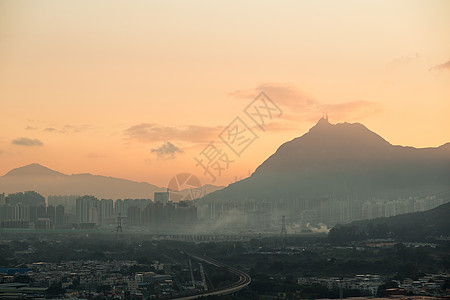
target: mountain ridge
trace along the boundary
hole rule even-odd
[[[166,188],[157,186],[146,182],[139,182],[117,177],[98,175],[87,173],[81,173],[68,175],[51,169],[37,163],[34,163],[15,168],[9,171],[4,175],[0,177],[0,192],[11,193],[33,190],[41,194],[46,197],[49,195],[92,195],[101,198],[108,198],[112,199],[125,198],[153,198],[154,192],[164,192]],[[206,184],[202,188],[203,193],[206,194],[219,189],[223,187]],[[189,193],[188,188],[181,191],[182,194]]]
[[[271,201],[278,199],[311,198],[335,197],[346,198],[351,194],[361,199],[371,199],[375,197],[393,198],[415,194],[433,193],[434,190],[440,190],[450,182],[450,143],[446,143],[438,147],[418,148],[393,145],[360,123],[346,123],[330,124],[327,118],[323,118],[306,133],[283,144],[257,168],[251,176],[214,193],[204,196],[199,202],[224,201],[238,201],[248,199]]]
[[[374,219],[354,221],[348,224],[343,225],[339,224],[333,227],[329,234],[330,240],[334,242],[348,242],[354,240],[370,238],[372,239],[387,238],[393,237],[398,240],[412,240],[416,241],[420,239],[425,239],[430,236],[438,237],[442,235],[446,236],[450,231],[450,220],[448,217],[450,214],[450,201],[432,209],[420,212],[407,213],[389,217],[383,217]],[[447,191],[446,199],[450,197]]]
[[[44,166],[38,163],[32,163],[27,165],[19,167],[12,169],[2,176],[33,176],[37,175],[44,176],[51,176],[49,175],[58,176],[68,176],[68,175],[51,169]]]

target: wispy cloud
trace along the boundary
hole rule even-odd
[[[183,153],[184,151],[170,142],[166,142],[166,143],[157,148],[155,148],[151,149],[151,152],[156,154],[159,158],[166,159],[174,159],[177,153]]]
[[[86,154],[85,157],[93,159],[104,158],[108,157],[107,156],[103,154],[94,152],[90,152]]]
[[[352,101],[335,104],[325,104],[320,106],[320,111],[325,112],[332,115],[334,119],[342,121],[349,119],[360,119],[368,117],[377,114],[382,111],[380,106],[373,102],[362,100],[355,100],[357,101]]]
[[[231,95],[237,98],[253,99],[260,91],[264,91],[271,99],[279,105],[288,109],[287,113],[283,117],[283,119],[293,121],[316,121],[325,114],[329,114],[333,120],[340,121],[347,121],[355,119],[361,119],[380,112],[381,108],[374,102],[363,100],[356,100],[331,104],[323,103],[307,92],[291,84],[269,83],[264,83],[253,89],[232,91]],[[274,126],[275,131],[280,127]]]
[[[201,126],[193,125],[176,127],[164,126],[152,123],[142,123],[137,125],[132,126],[124,131],[127,140],[132,141],[136,141],[144,143],[151,143],[170,140],[193,142],[199,142],[203,143],[215,139],[224,127],[218,126]]]
[[[292,122],[306,121],[313,122],[318,120],[325,114],[329,114],[333,121],[351,121],[367,117],[380,112],[381,108],[376,103],[364,100],[358,100],[329,104],[321,102],[309,93],[291,84],[269,83],[265,83],[254,88],[237,90],[229,94],[233,97],[241,99],[252,100],[263,90],[275,103],[288,109],[280,121],[268,123],[264,130],[278,132],[297,130],[299,127]],[[123,132],[126,140],[130,142],[153,143],[171,141],[177,141],[193,143],[204,143],[212,140],[216,140],[225,127],[223,126],[205,126],[191,125],[175,127],[171,126],[165,126],[154,123],[141,123],[130,127]]]
[[[29,130],[41,130],[45,132],[52,133],[68,134],[75,133],[79,133],[87,131],[93,128],[93,126],[89,124],[77,125],[65,124],[67,125],[60,126],[46,127],[42,129],[39,128],[34,126],[28,126],[24,129]]]
[[[62,134],[79,133],[84,132],[88,130],[93,128],[93,126],[88,124],[78,125],[71,125],[67,124],[63,126],[58,128],[54,127],[48,127],[43,129],[44,131],[49,132],[61,133]]]
[[[288,122],[271,122],[267,124],[264,126],[264,130],[270,132],[280,132],[293,131],[297,131],[299,130],[298,126],[294,125],[291,121],[290,123],[288,118]],[[260,127],[256,125],[251,127],[253,128],[251,129],[258,130],[259,130]]]
[[[24,137],[20,137],[22,138],[13,139],[12,144],[16,145],[25,146],[43,146],[44,144],[40,140],[36,139],[32,139]]]
[[[418,60],[421,56],[420,54],[416,52],[410,55],[406,55],[398,57],[394,59],[389,62],[389,65],[404,65],[412,63]]]
[[[64,127],[59,131],[62,133],[78,133],[87,131],[93,128],[93,126],[89,124],[85,124],[81,125],[64,125]]]
[[[253,99],[258,95],[260,91],[264,91],[270,98],[278,104],[284,105],[284,106],[297,109],[310,107],[318,104],[318,102],[313,96],[302,90],[290,84],[269,83],[265,83],[258,86],[254,89],[238,90],[229,94],[234,97],[239,98]]]
[[[434,66],[429,69],[431,71],[450,71],[450,60],[449,60],[441,64],[439,64]]]

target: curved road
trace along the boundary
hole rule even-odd
[[[185,300],[190,299],[196,299],[202,297],[210,296],[215,295],[224,295],[233,293],[238,291],[249,285],[251,282],[251,277],[246,273],[238,269],[224,264],[209,258],[202,257],[191,255],[192,257],[196,259],[218,267],[226,267],[231,272],[239,276],[239,280],[229,286],[220,289],[212,290],[207,291],[203,293],[177,298],[174,299],[181,299]]]

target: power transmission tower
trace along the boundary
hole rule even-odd
[[[199,263],[201,276],[204,289],[204,291],[207,291],[208,289],[206,280],[205,273],[203,266],[201,263]]]
[[[343,280],[342,276],[339,280],[339,296],[341,300],[343,299]]]
[[[189,257],[190,276],[191,274],[192,287],[195,288],[195,284],[193,272],[192,267],[191,259]]]
[[[116,234],[116,238],[120,236],[121,237],[123,233],[122,226],[122,219],[121,214],[119,211],[117,221]]]
[[[285,216],[282,216],[281,234],[283,235],[287,234],[286,227],[286,225]]]

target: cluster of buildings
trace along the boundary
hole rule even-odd
[[[378,275],[372,275],[357,275],[353,277],[349,278],[329,277],[324,278],[310,277],[302,277],[298,278],[297,283],[301,285],[308,285],[319,284],[330,289],[335,289],[339,288],[346,289],[358,290],[369,295],[376,296],[379,287],[384,284],[384,280]]]
[[[150,199],[127,199],[123,200],[119,199],[114,202],[110,199],[103,199],[99,200],[91,196],[78,197],[75,202],[75,211],[76,223],[83,225],[89,224],[104,225],[117,224],[119,221],[129,226],[141,226],[155,229],[173,226],[187,225],[194,224],[197,219],[197,210],[193,202],[183,201],[175,203],[169,200],[169,192],[156,192],[154,196],[154,202]]]
[[[53,286],[58,288],[53,295],[70,299],[86,299],[90,298],[113,299],[154,299],[169,298],[175,296],[196,294],[204,290],[203,282],[199,281],[193,282],[189,280],[182,283],[181,278],[172,271],[172,265],[154,261],[147,272],[132,272],[133,267],[140,266],[136,261],[105,261],[86,260],[84,261],[68,261],[57,264],[40,262],[28,264],[26,269],[18,268],[8,268],[0,269],[0,298],[29,299],[41,298],[46,300]],[[189,266],[183,266],[183,273],[188,272]],[[24,277],[30,278],[29,282],[24,282]]]
[[[277,199],[267,199],[263,200],[245,199],[238,201],[231,199],[205,203],[198,207],[199,219],[214,220],[224,226],[264,230],[280,226],[283,215],[288,225],[304,227],[308,224],[317,224],[322,223],[331,227],[338,223],[347,223],[355,220],[372,219],[380,217],[388,217],[400,214],[425,211],[446,203],[446,200],[435,196],[415,197],[401,198],[394,200],[383,200],[379,199],[365,200],[355,199],[351,197],[344,199],[338,199],[330,197],[319,198]],[[240,215],[233,218],[236,214]]]
[[[418,212],[428,210],[444,204],[446,200],[435,196],[402,198],[395,200],[370,200],[364,201],[350,197],[344,200],[327,197],[322,198],[276,199],[267,199],[263,200],[245,199],[238,201],[234,199],[203,202],[197,206],[191,201],[170,202],[170,191],[155,193],[153,199],[98,199],[92,196],[48,196],[47,205],[45,199],[38,194],[31,197],[23,197],[28,200],[20,202],[20,197],[8,195],[0,194],[0,227],[5,228],[31,228],[40,229],[63,228],[76,228],[87,229],[101,226],[116,225],[120,222],[124,225],[150,228],[154,230],[176,228],[183,226],[188,229],[190,225],[206,225],[208,230],[230,230],[234,232],[244,231],[270,232],[279,228],[284,215],[288,233],[297,233],[314,226],[321,224],[331,227],[338,223],[346,223],[356,220],[369,219],[392,216],[405,213]],[[201,224],[196,223],[201,220]]]
[[[416,280],[407,278],[402,281],[395,281],[398,287],[385,290],[386,296],[407,295],[415,295],[439,297],[448,296],[449,291],[444,290],[444,284],[450,280],[450,274],[427,274],[427,275]],[[330,289],[339,289],[337,288],[358,290],[369,295],[376,296],[378,291],[378,288],[385,283],[383,278],[378,275],[357,275],[351,278],[347,278],[329,277],[325,278],[311,277],[301,277],[297,279],[298,284],[305,285],[310,285],[319,284]]]
[[[98,199],[93,196],[49,196],[47,206],[44,197],[34,197],[33,201],[29,201],[30,192],[22,193],[23,197],[18,197],[12,193],[14,201],[10,201],[10,195],[0,194],[0,228],[48,229],[62,229],[66,228],[89,229],[100,226],[123,224],[125,226],[140,226],[154,229],[167,228],[174,226],[184,226],[194,224],[197,220],[197,207],[190,201],[181,201],[177,203],[170,201],[170,191],[165,192],[158,192],[154,194],[154,202],[150,199],[119,199],[115,201],[111,199]]]
[[[51,205],[46,205],[44,197],[34,192],[26,192],[13,194],[6,197],[4,193],[0,194],[0,228],[24,228],[47,229],[57,226],[57,227],[62,226],[64,215],[64,207]]]
[[[129,272],[129,267],[137,265],[137,261],[116,261],[106,262],[105,261],[75,261],[63,262],[59,264],[51,263],[44,263],[40,262],[27,265],[28,269],[11,269],[0,270],[0,297],[32,298],[38,296],[44,298],[48,292],[48,288],[54,286],[58,286],[59,290],[54,293],[64,293],[64,297],[71,298],[88,298],[94,296],[102,296],[113,299],[124,299],[132,296],[135,298],[142,298],[145,291],[146,282],[159,281],[158,276],[165,276],[152,272],[145,272],[145,281],[142,274],[133,274]],[[29,283],[25,283],[17,278],[25,276],[31,279]],[[162,265],[156,262],[156,266],[161,269]]]
[[[449,291],[443,290],[443,286],[446,281],[449,282],[450,280],[450,274],[427,274],[427,275],[416,280],[408,278],[403,280],[402,283],[398,282],[398,288],[388,290],[387,292],[392,295],[397,294],[405,294],[426,295],[438,297],[443,296],[448,296]]]

